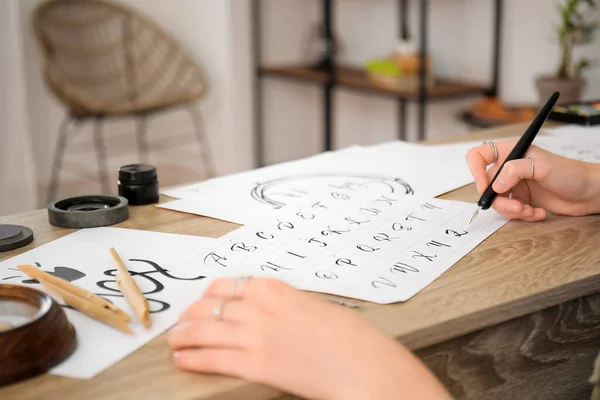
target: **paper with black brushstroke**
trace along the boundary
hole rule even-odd
[[[64,308],[69,320],[76,330],[78,345],[74,353],[62,363],[50,370],[52,374],[81,379],[89,379],[133,352],[172,326],[188,305],[199,299],[210,280],[201,273],[192,269],[181,268],[178,257],[213,245],[216,239],[108,227],[81,230],[0,263],[0,284],[7,283],[27,286],[46,291],[41,285],[22,273],[16,266],[23,264],[31,264],[53,275],[69,280],[73,284],[101,296],[117,305],[130,315],[133,321],[130,325],[135,334],[131,336],[69,308]],[[113,247],[117,250],[148,300],[151,312],[152,326],[149,330],[143,328],[120,292],[115,280],[116,264],[108,250]],[[57,302],[62,303],[60,299],[55,297]]]

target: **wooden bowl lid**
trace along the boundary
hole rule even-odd
[[[20,286],[0,284],[0,359],[2,363],[0,370],[0,386],[26,379],[45,372],[67,358],[75,349],[77,344],[75,330],[68,320],[61,306],[45,293],[32,288]]]

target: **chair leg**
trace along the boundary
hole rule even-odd
[[[68,128],[72,120],[70,115],[67,113],[63,118],[59,126],[59,133],[52,166],[50,184],[47,195],[47,202],[49,203],[55,200],[59,185],[60,171],[62,167],[62,162],[65,148],[67,144],[68,132],[69,132]]]
[[[147,114],[140,114],[136,120],[136,131],[138,150],[139,158],[141,163],[148,163],[148,156],[149,148],[147,138]]]
[[[102,134],[102,118],[94,118],[94,144],[97,158],[98,166],[98,174],[100,181],[103,194],[110,195],[110,187],[106,164],[106,151],[104,141]]]
[[[203,118],[200,110],[193,105],[187,107],[193,122],[195,129],[196,137],[198,141],[204,166],[205,172],[208,178],[211,178],[215,176],[215,168],[212,151],[210,149],[210,145],[207,138],[204,127]]]

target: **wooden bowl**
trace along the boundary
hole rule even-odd
[[[0,322],[3,326],[0,330],[0,359],[2,363],[0,370],[0,386],[26,379],[45,372],[65,359],[75,350],[77,342],[75,330],[68,320],[64,311],[50,296],[38,290],[22,286],[8,285],[0,285]]]

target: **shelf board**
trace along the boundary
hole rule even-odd
[[[345,66],[336,66],[336,79],[335,84],[342,87],[384,95],[414,100],[418,98],[418,94],[417,90],[398,89],[382,86],[372,82],[363,69]],[[436,79],[434,86],[427,91],[427,97],[431,99],[438,99],[479,95],[486,93],[490,88],[487,86],[452,80],[448,80]],[[297,80],[322,84],[326,83],[327,75],[325,72],[315,70],[307,66],[297,65],[293,66],[261,67],[259,72],[265,76],[271,76]]]

